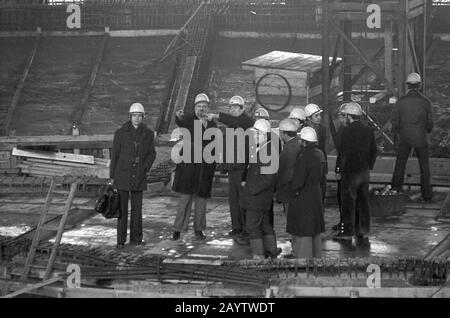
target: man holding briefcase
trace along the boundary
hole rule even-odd
[[[154,146],[154,132],[143,123],[145,112],[141,103],[135,103],[131,105],[129,112],[130,119],[119,129],[115,133],[114,137],[111,157],[110,174],[111,182],[114,188],[118,190],[120,199],[120,206],[121,214],[118,219],[117,230],[117,248],[123,248],[127,237],[128,209],[128,199],[131,192],[130,245],[144,245],[143,239],[142,222],[142,208],[143,192],[146,188],[147,183],[146,176],[147,171],[151,168],[156,156],[156,152]]]

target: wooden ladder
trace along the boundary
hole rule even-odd
[[[52,247],[43,280],[48,280],[53,268],[54,264],[65,227],[69,212],[77,189],[78,183],[72,183],[62,213],[56,213],[62,216],[57,226],[45,224],[47,216],[55,213],[49,212],[54,194],[57,193],[62,193],[55,190],[56,186],[55,178],[52,179],[46,199],[32,242],[24,267],[21,279],[23,281],[27,280],[34,261],[37,249],[39,248],[39,244],[41,240],[41,235],[43,231],[49,231],[56,232],[56,237]],[[67,194],[67,191],[63,192]]]

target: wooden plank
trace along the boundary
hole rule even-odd
[[[12,100],[5,118],[3,126],[4,134],[9,136],[9,130],[13,117],[16,108],[19,101],[22,90],[29,73],[31,67],[35,57],[37,51],[41,42],[42,36],[41,34],[37,34],[33,48],[28,58],[23,72],[20,78]]]
[[[107,135],[82,135],[78,136],[66,135],[31,136],[16,136],[12,137],[4,136],[0,137],[0,150],[7,151],[7,150],[11,151],[13,147],[18,145],[25,146],[38,146],[43,145],[52,146],[56,146],[61,148],[72,149],[77,147],[82,149],[85,148],[111,148],[114,135],[112,133]]]
[[[53,197],[53,192],[56,186],[56,182],[53,178],[47,195],[46,201],[44,206],[38,223],[33,238],[30,249],[28,253],[26,261],[21,278],[22,282],[28,278],[28,275],[35,257],[36,249],[40,241],[41,237],[40,238],[41,230],[40,232],[41,227],[45,224],[46,220],[47,212],[49,211]]]
[[[83,163],[90,164],[95,164],[94,157],[86,155],[79,155],[68,153],[61,153],[63,152],[58,153],[42,151],[30,151],[18,149],[14,146],[12,153],[13,156],[35,158],[53,160],[71,162]]]
[[[53,284],[61,280],[62,279],[58,277],[54,277],[52,278],[39,283],[33,284],[29,284],[25,287],[19,290],[5,296],[1,297],[0,298],[13,298],[23,294],[25,294],[40,288],[46,286]]]
[[[184,68],[178,93],[175,105],[175,109],[170,127],[173,127],[175,115],[176,111],[181,109],[184,110],[186,105],[187,100],[195,67],[197,60],[197,56],[187,56],[186,61],[185,68]]]
[[[109,35],[106,33],[103,37],[100,45],[98,53],[87,84],[82,97],[80,103],[78,107],[71,116],[72,120],[72,123],[79,127],[82,122],[82,118],[86,109],[88,100],[94,85],[103,56],[108,41]]]
[[[408,44],[409,50],[413,59],[415,72],[419,73],[420,75],[421,71],[421,67],[420,67],[417,55],[411,28],[410,27],[408,23],[407,28],[408,35],[407,33],[408,40]]]

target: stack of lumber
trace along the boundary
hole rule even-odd
[[[40,151],[31,151],[14,148],[12,154],[22,158],[22,162],[16,167],[20,168],[22,173],[24,173],[35,176],[74,176],[81,177],[85,176],[101,178],[105,179],[109,178],[109,169],[110,159],[105,159],[97,158],[87,155],[80,155],[68,153],[59,153]]]

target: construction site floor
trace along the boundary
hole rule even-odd
[[[177,199],[175,194],[155,196],[147,191],[144,196],[143,209],[143,222],[145,246],[131,246],[127,244],[122,252],[138,255],[157,255],[176,258],[200,258],[222,260],[243,259],[251,256],[249,247],[235,244],[228,234],[231,229],[227,197],[217,197],[209,199],[207,207],[207,228],[205,232],[207,239],[201,242],[195,241],[191,222],[189,230],[177,241],[172,241],[172,226],[176,215]],[[400,216],[380,218],[372,217],[372,225],[369,246],[359,246],[354,242],[342,243],[331,240],[335,233],[330,229],[338,220],[338,207],[332,202],[327,204],[325,212],[326,231],[323,235],[324,258],[371,257],[391,258],[414,257],[422,258],[450,233],[450,223],[439,222],[435,220],[445,194],[438,194],[436,203],[430,204],[408,203],[406,213]],[[0,196],[0,236],[18,236],[36,225],[45,197],[18,194]],[[84,220],[72,229],[65,232],[62,241],[64,243],[93,247],[100,247],[106,250],[114,250],[116,245],[116,220],[108,220],[97,214],[92,213],[93,217]],[[290,235],[286,233],[286,219],[281,205],[275,203],[275,228],[279,247],[283,248],[281,257],[291,252]],[[75,204],[80,206],[89,205],[93,198],[76,198]]]

